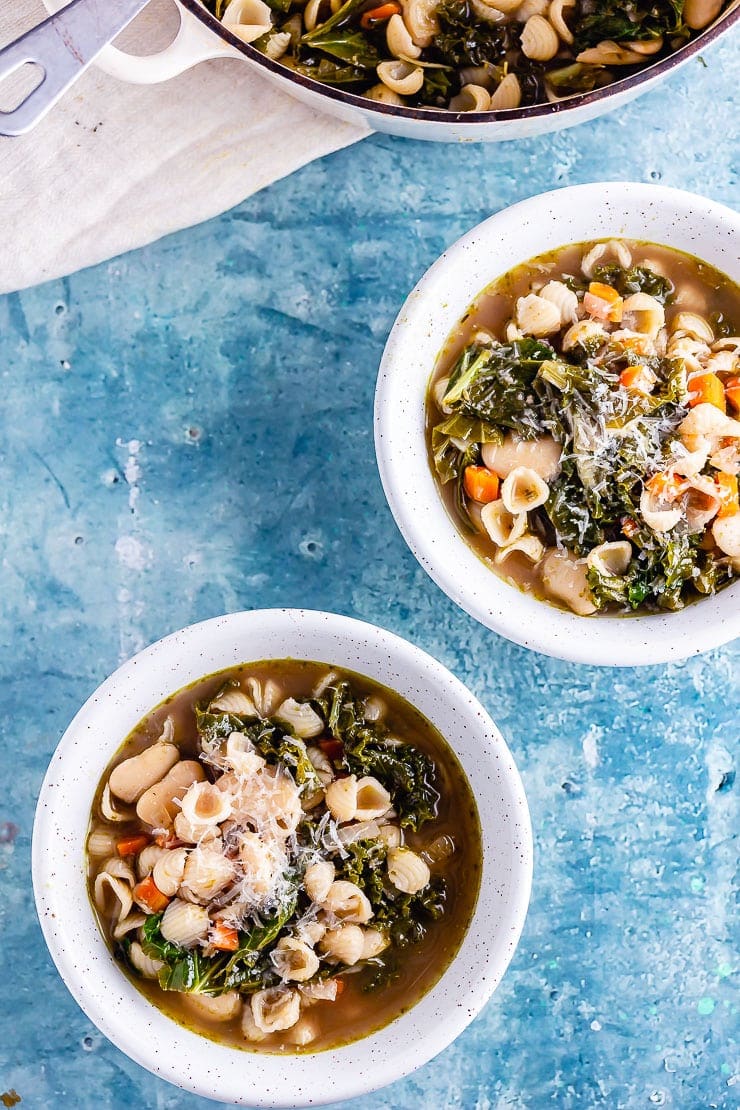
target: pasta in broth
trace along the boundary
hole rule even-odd
[[[527,591],[585,616],[606,609],[637,611],[680,608],[693,598],[716,592],[740,575],[740,509],[737,501],[740,452],[740,289],[719,271],[687,255],[650,243],[607,241],[569,246],[532,260],[498,279],[482,293],[451,335],[432,377],[426,406],[429,458],[448,510],[474,548],[498,574]]]
[[[149,714],[131,734],[106,771],[95,799],[88,842],[89,889],[102,929],[125,971],[156,1006],[202,1033],[239,1047],[272,1052],[313,1051],[352,1041],[390,1022],[418,1001],[440,977],[460,946],[476,903],[481,867],[480,833],[474,797],[455,755],[430,723],[400,696],[349,671],[328,671],[324,664],[284,660],[245,665],[211,676],[182,691]]]

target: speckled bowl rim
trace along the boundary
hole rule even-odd
[[[547,192],[517,203],[482,222],[445,251],[420,280],[398,315],[384,351],[375,394],[375,447],[382,482],[392,513],[413,554],[438,586],[457,604],[484,625],[519,644],[545,654],[580,663],[613,666],[648,665],[683,659],[726,643],[740,635],[740,580],[714,597],[699,600],[678,613],[583,618],[536,600],[498,578],[466,543],[445,510],[427,462],[424,434],[426,386],[436,357],[457,320],[487,284],[521,262],[567,243],[619,235],[659,242],[701,257],[740,283],[737,245],[740,240],[740,217],[729,208],[701,196],[663,186],[620,182],[597,182]]]
[[[366,1094],[410,1073],[448,1046],[476,1016],[494,992],[516,948],[527,911],[532,877],[532,834],[522,781],[500,732],[480,703],[444,665],[395,634],[349,617],[307,610],[276,609],[240,612],[193,625],[160,640],[125,663],[95,691],[70,724],[54,754],[42,786],[35,818],[32,851],[33,883],[38,915],[48,948],[64,982],[86,1014],[117,1047],[153,1073],[199,1095],[240,1105],[282,1107],[318,1105]],[[483,835],[484,859],[479,900],[461,949],[436,986],[410,1011],[380,1031],[346,1047],[302,1057],[261,1056],[228,1048],[203,1038],[168,1019],[127,981],[106,948],[87,899],[83,863],[86,826],[95,787],[110,757],[137,721],[163,698],[205,674],[244,661],[286,656],[327,661],[359,671],[397,690],[440,728],[458,755],[476,795]]]

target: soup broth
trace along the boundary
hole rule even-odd
[[[431,466],[448,512],[474,550],[497,574],[524,591],[584,615],[608,608],[625,612],[681,608],[686,602],[726,586],[740,571],[737,482],[740,454],[740,287],[702,260],[653,243],[622,240],[573,244],[534,258],[503,275],[482,292],[450,334],[431,377],[427,401],[427,446]]]
[[[401,696],[360,675],[313,662],[274,660],[244,665],[211,675],[173,695],[137,724],[107,768],[95,797],[88,841],[89,891],[102,930],[122,969],[151,1002],[181,1024],[234,1047],[271,1052],[319,1051],[358,1039],[400,1017],[436,984],[460,946],[475,908],[483,859],[475,798],[455,754],[432,724]]]

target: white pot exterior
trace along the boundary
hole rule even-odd
[[[648,240],[698,256],[740,283],[740,217],[726,207],[696,195],[658,186],[615,182],[580,185],[532,197],[487,219],[450,247],[422,278],[399,313],[388,340],[379,373],[375,404],[375,445],[384,490],[397,523],[415,557],[448,596],[477,620],[517,643],[549,655],[581,663],[617,666],[652,664],[685,658],[728,642],[740,635],[740,580],[714,596],[699,600],[679,612],[625,617],[602,614],[585,619],[533,598],[496,576],[465,541],[443,505],[428,463],[425,440],[425,396],[430,374],[449,333],[477,295],[497,277],[530,258],[570,243],[615,236]]]
[[[98,66],[119,79],[144,84],[166,81],[201,61],[222,57],[239,58],[258,68],[267,79],[285,92],[317,111],[331,115],[347,123],[406,138],[446,142],[492,142],[516,140],[565,129],[598,117],[618,108],[653,88],[671,73],[675,72],[718,36],[718,28],[728,29],[740,16],[740,9],[725,12],[716,23],[672,56],[634,76],[592,93],[555,104],[501,113],[477,113],[427,112],[401,109],[376,103],[360,97],[335,92],[316,82],[303,80],[227,33],[197,0],[176,0],[181,18],[180,31],[170,46],[156,54],[144,57],[133,57],[112,46],[106,46],[96,60]],[[67,0],[42,0],[50,13],[63,7]]]
[[[387,631],[343,616],[302,610],[264,610],[227,615],[177,632],[137,655],[106,680],[75,717],[55,752],[41,790],[34,827],[32,861],[36,906],[46,942],[64,982],[88,1016],[114,1044],[150,1071],[190,1091],[230,1104],[272,1107],[320,1105],[365,1094],[413,1071],[446,1047],[481,1010],[497,986],[516,948],[528,906],[532,868],[531,826],[522,784],[504,740],[483,707],[449,671],[424,652]],[[287,657],[322,661],[358,671],[400,692],[439,728],[459,757],[477,800],[483,840],[483,868],[479,898],[461,950],[435,987],[413,1008],[384,1029],[346,1047],[302,1056],[267,1055],[233,1049],[204,1038],[174,1022],[150,1003],[123,975],[102,939],[86,894],[84,847],[93,796],[106,765],[133,726],[163,698],[204,675],[245,661]]]

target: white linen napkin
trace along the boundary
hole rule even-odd
[[[0,222],[4,239],[0,255],[0,293],[16,290],[78,270],[217,215],[308,162],[362,138],[369,132],[316,113],[275,88],[243,61],[226,59],[204,62],[165,84],[154,86],[125,85],[92,66],[36,128],[21,138],[0,138]],[[170,0],[154,0],[126,33],[126,48],[133,53],[150,53],[171,39],[172,14]],[[48,15],[39,0],[0,5],[0,44],[6,44]]]

